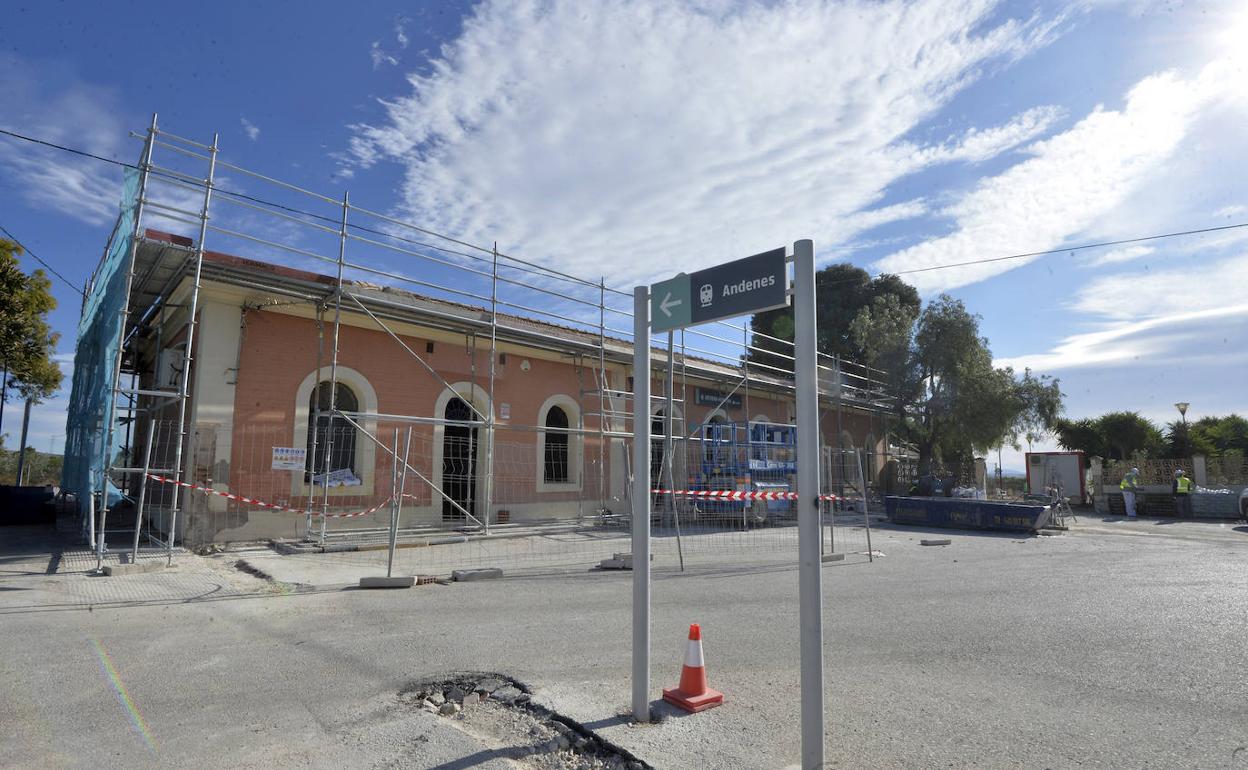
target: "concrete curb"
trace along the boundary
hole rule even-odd
[[[923,539],[920,541],[922,546],[941,546],[950,545],[952,541],[949,539]]]
[[[110,577],[134,574],[150,573],[164,570],[167,566],[164,562],[156,561],[148,561],[150,562],[133,563],[113,565],[107,565],[103,567],[103,574]]]

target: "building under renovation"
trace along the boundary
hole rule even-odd
[[[403,532],[476,531],[564,522],[603,524],[629,511],[633,362],[629,294],[446,236],[227,164],[214,146],[172,136],[152,124],[137,168],[128,173],[120,215],[84,302],[68,419],[65,488],[75,495],[87,537],[162,546],[269,539],[310,540],[362,537],[387,528],[395,514]],[[754,339],[742,326],[723,323],[677,334],[671,347],[653,340],[652,402],[644,408],[653,424],[652,487],[658,490],[790,489],[795,466],[792,382],[785,369],[749,360]],[[820,433],[825,447],[825,483],[866,487],[885,457],[887,398],[869,369],[829,358],[821,363]],[[782,520],[788,503],[755,504],[709,501],[683,511],[689,523],[735,528]]]

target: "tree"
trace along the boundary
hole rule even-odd
[[[1223,456],[1228,452],[1236,451],[1242,454],[1248,454],[1248,420],[1233,413],[1223,417],[1204,417],[1190,425],[1192,439],[1197,445],[1207,447],[1209,456]]]
[[[920,470],[930,469],[933,459],[949,460],[968,459],[972,452],[984,452],[1024,433],[1041,434],[1051,430],[1061,409],[1062,395],[1057,381],[1048,377],[1037,377],[1027,370],[1020,380],[1011,368],[995,368],[987,339],[979,336],[979,317],[968,312],[962,302],[943,294],[925,307],[916,325],[910,366],[918,386],[914,408],[902,406],[911,418],[902,423],[907,427],[908,439],[918,448]]]
[[[1164,452],[1164,457],[1179,459],[1191,457],[1195,455],[1213,456],[1217,454],[1216,450],[1212,442],[1204,435],[1194,430],[1191,424],[1180,420],[1166,424]]]
[[[57,305],[50,292],[50,282],[41,269],[27,275],[22,272],[17,258],[22,252],[19,245],[0,238],[0,366],[7,368],[8,378],[0,387],[0,398],[7,400],[10,391],[15,391],[24,399],[42,400],[52,394],[61,384],[61,372],[52,358],[59,335],[51,331],[46,320],[47,314]]]
[[[1152,422],[1133,411],[1109,412],[1097,418],[1074,421],[1058,420],[1055,429],[1060,445],[1071,451],[1081,451],[1090,456],[1100,456],[1107,459],[1128,460],[1136,456],[1157,457],[1163,452],[1164,440],[1162,434]]]
[[[871,345],[864,345],[852,327],[862,311],[873,307],[877,299],[894,298],[897,312],[909,315],[911,325],[918,315],[921,304],[917,291],[896,276],[884,275],[873,278],[864,269],[848,264],[831,264],[816,274],[816,301],[818,308],[817,348],[821,352],[867,362]],[[793,312],[791,308],[780,308],[755,314],[751,319],[752,345],[755,349],[748,352],[748,361],[792,372],[792,346],[770,339],[774,337],[791,343],[793,339]]]
[[[1075,420],[1062,419],[1057,421],[1054,430],[1060,446],[1069,451],[1081,451],[1088,457],[1108,457],[1104,436],[1101,432],[1099,422],[1090,418]]]
[[[895,397],[896,437],[919,448],[921,470],[927,471],[937,457],[947,463],[969,460],[974,451],[983,452],[1026,433],[1039,436],[1051,430],[1061,410],[1062,396],[1056,380],[1026,372],[1020,377],[1010,368],[995,368],[987,340],[979,335],[979,319],[953,298],[943,295],[923,308],[915,289],[890,274],[872,279],[865,270],[841,263],[824,269],[816,277],[819,352],[844,356],[880,370],[888,394]],[[762,333],[788,340],[793,338],[792,311],[783,309],[756,314],[751,320],[755,346],[765,350],[750,352],[748,360],[791,371],[793,362],[771,351],[792,355],[789,347],[758,336]]]

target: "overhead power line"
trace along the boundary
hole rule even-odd
[[[1137,237],[1098,242],[941,264],[892,272],[885,272],[877,275],[907,275],[1043,256],[1178,237],[1248,228],[1248,222],[1227,225],[1184,230]],[[78,149],[1,128],[0,133],[18,139],[126,168],[142,170],[138,165],[102,156]],[[337,219],[282,204],[236,191],[214,188],[217,192],[333,224],[340,225]],[[409,240],[393,234],[355,224],[347,224],[352,228],[447,253],[474,259],[483,259],[474,255],[418,241]],[[499,252],[499,256],[540,270],[543,274],[556,276],[594,287],[599,285],[580,278],[509,255]],[[493,249],[464,241],[442,233],[407,223],[403,223],[409,228],[484,253],[493,253]],[[606,286],[605,290],[622,295],[632,295],[629,291]],[[149,173],[181,181],[173,176],[149,168]],[[834,283],[852,282],[848,279]]]
[[[1248,227],[1248,222],[1236,224],[1180,231],[1130,238],[1035,251],[1004,256],[978,259],[955,263],[950,263],[893,272],[892,275],[903,275],[927,272],[937,270],[991,263],[1105,247],[1130,244],[1174,237],[1210,233]]]
[[[24,253],[28,255],[39,263],[64,283],[77,292],[85,297],[85,291],[67,278],[45,261],[37,255],[6,228],[0,223],[0,231],[11,241],[15,243],[21,248]]]

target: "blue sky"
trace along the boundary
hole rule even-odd
[[[822,264],[846,259],[876,272],[907,270],[1045,249],[1247,222],[1248,13],[1243,2],[895,3],[564,2],[408,3],[23,3],[7,4],[0,38],[0,126],[132,162],[141,148],[126,133],[144,128],[154,111],[168,131],[206,141],[218,130],[223,156],[237,164],[382,211],[595,280],[628,287],[811,236]],[[910,275],[926,298],[947,290],[979,313],[998,360],[1060,377],[1072,417],[1126,408],[1169,421],[1175,400],[1193,403],[1189,416],[1244,411],[1248,376],[1248,229]],[[0,137],[0,223],[73,281],[85,281],[107,238],[121,181],[120,169]],[[33,443],[43,450],[64,440],[64,398],[36,408]],[[57,282],[62,355],[70,359],[79,305],[72,289]],[[9,409],[3,430],[15,437],[20,410]]]

